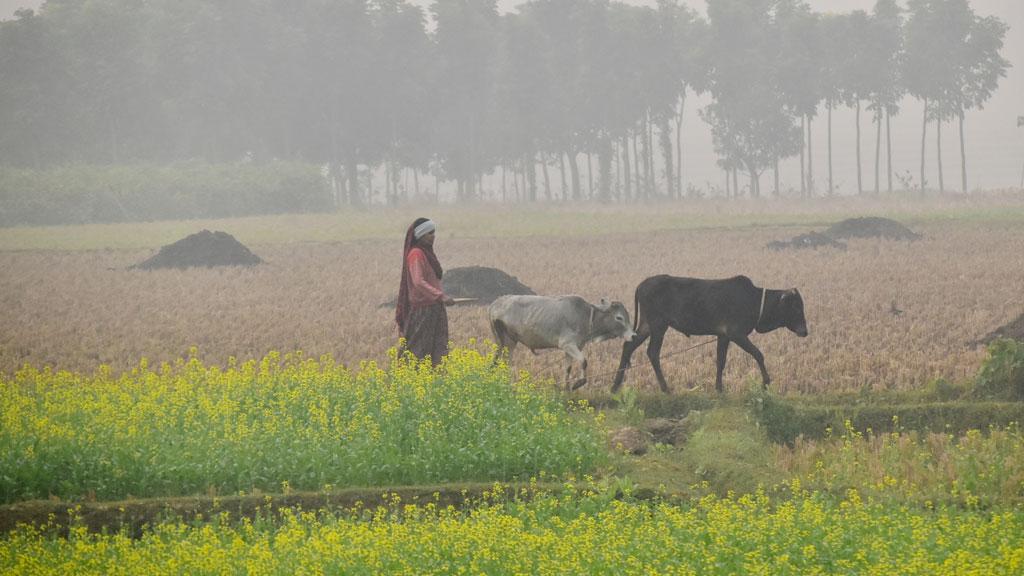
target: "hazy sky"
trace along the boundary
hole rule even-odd
[[[1009,24],[1003,53],[1013,66],[984,110],[969,113],[966,120],[969,182],[970,188],[1001,188],[1019,185],[1024,167],[1024,127],[1016,128],[1016,116],[1024,116],[1024,0],[971,0],[971,4],[979,15],[996,15]],[[685,151],[684,174],[689,182],[698,187],[707,187],[708,182],[719,186],[723,177],[716,167],[709,132],[696,113],[697,108],[707,103],[706,99],[689,98],[683,143]],[[916,183],[919,166],[921,107],[915,100],[906,99],[901,113],[893,122],[894,169],[899,173],[910,172]],[[853,112],[845,109],[835,111],[833,140],[835,179],[841,193],[847,193],[857,188],[854,159]],[[959,189],[959,156],[955,126],[946,126],[943,133],[943,166],[947,188]],[[866,188],[873,187],[874,136],[868,114],[862,114],[862,153],[864,157],[863,175]],[[825,181],[825,162],[826,128],[822,116],[814,125],[815,178],[820,187]],[[856,9],[871,10],[875,0],[809,0],[816,11],[844,12]],[[34,0],[0,0],[0,19],[10,18],[18,7],[37,7],[43,2]],[[934,130],[930,127],[927,162],[928,178],[933,185],[937,181]],[[783,164],[783,187],[798,187],[798,160],[790,160]],[[499,0],[499,7],[507,12],[523,0]],[[684,0],[687,4],[703,13],[705,0]],[[629,0],[632,4],[654,6],[654,0]],[[431,0],[417,0],[418,5],[428,6]],[[762,188],[769,188],[769,182],[762,182]]]

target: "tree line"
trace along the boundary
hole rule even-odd
[[[841,105],[857,110],[857,192],[893,190],[889,122],[906,94],[923,102],[920,187],[926,187],[924,146],[931,125],[940,151],[938,188],[942,190],[941,127],[955,121],[959,134],[962,188],[967,190],[967,156],[962,135],[966,112],[983,107],[1010,64],[1000,53],[1007,27],[999,18],[977,16],[967,0],[877,0],[872,12],[817,13],[801,0],[707,0],[706,18],[674,0],[659,0],[656,7],[639,7],[608,0],[530,0],[508,15],[499,13],[495,0],[435,0],[426,11],[404,0],[149,0],[48,0],[37,13],[26,9],[0,24],[0,165],[36,167],[73,163],[115,164],[200,159],[215,162],[280,158],[323,164],[345,203],[357,205],[370,201],[369,175],[384,170],[389,202],[431,187],[419,179],[456,182],[458,200],[479,198],[483,174],[500,174],[502,200],[590,199],[623,201],[683,197],[683,112],[689,97],[707,92],[711,102],[700,110],[729,183],[727,194],[761,195],[764,174],[774,174],[773,192],[778,194],[778,163],[799,156],[801,196],[832,193],[831,112]],[[809,140],[813,121],[829,123],[826,167],[816,167]],[[861,146],[860,115],[871,116],[874,144]],[[862,149],[873,154],[873,172],[864,179]]]

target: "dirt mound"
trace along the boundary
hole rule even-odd
[[[825,235],[834,239],[865,238],[874,238],[879,237],[894,240],[916,240],[922,236],[914,232],[898,222],[890,219],[879,217],[861,217],[847,219],[833,225],[824,232]]]
[[[846,250],[846,244],[838,241],[827,235],[817,232],[812,232],[794,237],[791,241],[773,241],[766,244],[766,247],[773,250],[808,248],[819,248],[828,247]]]
[[[975,344],[987,344],[997,339],[1006,338],[1024,342],[1024,312],[1014,320],[994,330],[981,339],[975,342]]]
[[[454,298],[466,297],[471,298],[477,298],[481,304],[487,304],[504,295],[535,295],[534,291],[514,277],[496,268],[476,266],[454,268],[445,272],[442,279],[442,284],[445,292]]]
[[[262,263],[262,260],[227,232],[202,230],[172,244],[161,247],[157,254],[145,261],[131,267],[148,270],[163,268],[175,268],[229,266],[250,266]]]
[[[471,304],[488,304],[503,295],[535,295],[532,289],[518,281],[518,279],[496,268],[477,266],[451,268],[450,270],[445,270],[442,279],[442,285],[445,293],[454,298],[476,298]],[[380,307],[395,307],[397,298],[393,298],[387,302],[383,303]]]

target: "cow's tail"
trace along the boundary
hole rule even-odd
[[[505,327],[505,323],[495,317],[490,320],[490,333],[495,334],[495,342],[498,346],[500,348],[505,345],[506,336],[508,336],[508,328]]]
[[[490,326],[496,343],[499,348],[499,353],[501,353],[501,349],[506,346],[508,335],[508,331],[503,321],[495,318],[490,320]]]

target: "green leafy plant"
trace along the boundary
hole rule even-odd
[[[1011,339],[998,339],[988,345],[988,355],[977,378],[974,389],[975,395],[985,398],[1007,400],[1024,400],[1024,343]]]

